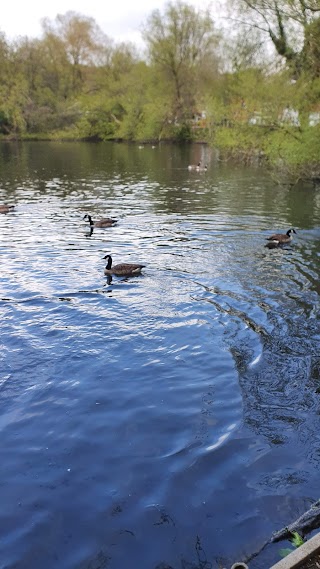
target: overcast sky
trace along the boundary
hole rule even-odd
[[[52,21],[58,14],[63,14],[71,10],[83,15],[93,17],[96,22],[105,33],[116,41],[131,41],[141,45],[140,26],[154,9],[164,10],[167,0],[57,0],[49,3],[38,0],[7,0],[1,13],[0,26],[0,31],[5,33],[6,38],[11,40],[21,36],[28,36],[29,38],[40,37],[42,32],[41,23],[42,18],[47,17]],[[198,8],[210,8],[213,19],[221,13],[221,5],[224,0],[190,0],[186,2]]]

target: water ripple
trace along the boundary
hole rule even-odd
[[[1,147],[1,200],[17,204],[14,212],[1,216],[0,252],[2,260],[0,309],[1,377],[0,381],[2,461],[0,522],[4,530],[0,548],[4,566],[20,569],[110,567],[205,567],[204,563],[230,565],[268,538],[275,527],[287,524],[292,500],[318,497],[319,443],[318,426],[320,382],[319,362],[319,202],[314,191],[278,190],[263,171],[217,162],[214,152],[200,145],[188,148],[163,146],[138,150],[134,145],[31,143]],[[114,262],[140,262],[146,265],[140,277],[105,278],[103,256],[111,252]],[[267,234],[293,226],[298,230],[292,245],[271,251],[264,246]],[[89,232],[82,216],[90,212],[95,220],[106,215],[118,218],[116,227]],[[189,173],[187,163],[201,159],[210,165],[207,173]],[[271,552],[267,562],[251,561],[252,569],[275,563],[278,553]]]

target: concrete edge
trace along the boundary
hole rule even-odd
[[[320,533],[318,533],[301,546],[277,563],[269,569],[298,569],[305,560],[309,559],[313,555],[319,551],[320,553]]]

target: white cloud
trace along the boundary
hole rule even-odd
[[[52,20],[59,14],[65,14],[69,9],[83,15],[93,17],[96,22],[105,33],[116,41],[132,41],[141,45],[141,26],[151,12],[155,9],[163,9],[167,1],[162,0],[119,0],[112,2],[103,2],[103,0],[92,0],[88,2],[84,0],[56,0],[51,3],[45,3],[39,0],[17,0],[13,2],[6,2],[6,9],[1,12],[0,30],[5,33],[6,37],[11,40],[19,36],[40,37],[42,32],[41,21],[45,16]],[[207,8],[210,3],[213,18],[219,12],[221,0],[186,0],[191,4],[199,8]]]

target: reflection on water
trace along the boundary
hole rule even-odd
[[[222,163],[207,146],[139,148],[132,145],[56,143],[0,144],[0,203],[16,203],[16,210],[0,217],[1,283],[1,412],[2,472],[0,476],[1,499],[1,558],[4,567],[20,569],[135,568],[145,569],[226,567],[258,550],[274,530],[286,525],[318,498],[319,443],[318,424],[320,383],[319,350],[319,193],[312,188],[279,189],[263,171]],[[135,262],[147,265],[140,277],[104,277],[105,255],[111,253],[115,262]],[[291,227],[298,231],[292,244],[280,249],[265,249],[265,236]],[[279,559],[279,547],[275,544],[250,563],[250,569],[264,568]],[[114,217],[120,220],[115,227],[91,230],[82,218],[89,212],[93,218]],[[200,161],[208,165],[208,172],[189,172],[186,165]]]

